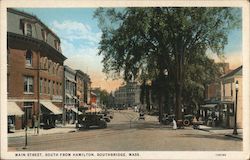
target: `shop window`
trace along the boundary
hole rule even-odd
[[[25,112],[25,116],[27,116],[27,119],[32,119],[32,111],[33,103],[31,102],[24,102],[24,107],[26,111]]]
[[[30,66],[28,67],[32,66],[32,51],[30,50],[29,49],[26,53],[26,66]]]
[[[25,76],[24,79],[24,92],[29,93],[33,93],[34,92],[33,87],[33,77],[29,76]]]

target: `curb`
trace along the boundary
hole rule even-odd
[[[226,134],[225,136],[238,139],[240,140],[244,140],[243,139],[242,137],[234,136],[236,135]]]
[[[203,130],[201,131],[211,132],[209,130],[200,128],[197,128],[197,130]]]
[[[55,134],[66,133],[70,133],[77,132],[77,130],[72,130],[65,132],[61,132],[47,133],[37,135],[31,134],[29,135],[28,133],[28,136],[35,136],[48,135]],[[16,136],[11,136],[7,138],[16,138],[25,137],[25,135],[18,135]]]

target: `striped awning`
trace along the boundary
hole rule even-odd
[[[52,103],[50,102],[46,102],[42,101],[41,104],[48,109],[54,114],[62,114],[62,110],[56,106]]]
[[[72,111],[79,114],[79,115],[84,114],[80,111],[79,111],[75,108],[71,108]]]
[[[15,102],[8,102],[7,104],[7,108],[8,112],[7,110],[8,116],[14,116],[12,115],[18,116],[22,116],[24,113],[20,108]]]

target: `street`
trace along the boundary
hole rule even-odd
[[[157,121],[158,120],[156,116],[145,116],[145,120],[138,120],[138,113],[131,110],[122,110],[118,111],[114,111],[114,117],[108,125],[107,129],[92,129],[79,131],[70,133],[33,136],[28,136],[28,146],[26,150],[31,151],[133,151],[205,151],[238,151],[242,150],[242,141],[219,134],[211,134],[211,133],[199,130],[195,130],[190,127],[183,129],[174,130],[169,126],[160,125]],[[9,150],[12,151],[16,150],[19,151],[23,151],[24,137],[9,137]]]

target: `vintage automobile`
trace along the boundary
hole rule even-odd
[[[174,118],[175,118],[175,115],[173,115],[163,114],[162,119],[162,123],[166,125],[168,125],[172,123]]]
[[[98,114],[83,114],[79,116],[79,120],[78,127],[81,129],[87,129],[93,126],[101,128],[105,128],[107,127],[107,123],[105,119],[103,119],[102,115]]]
[[[145,120],[144,112],[140,112],[139,114],[139,118],[137,119],[141,120]]]

